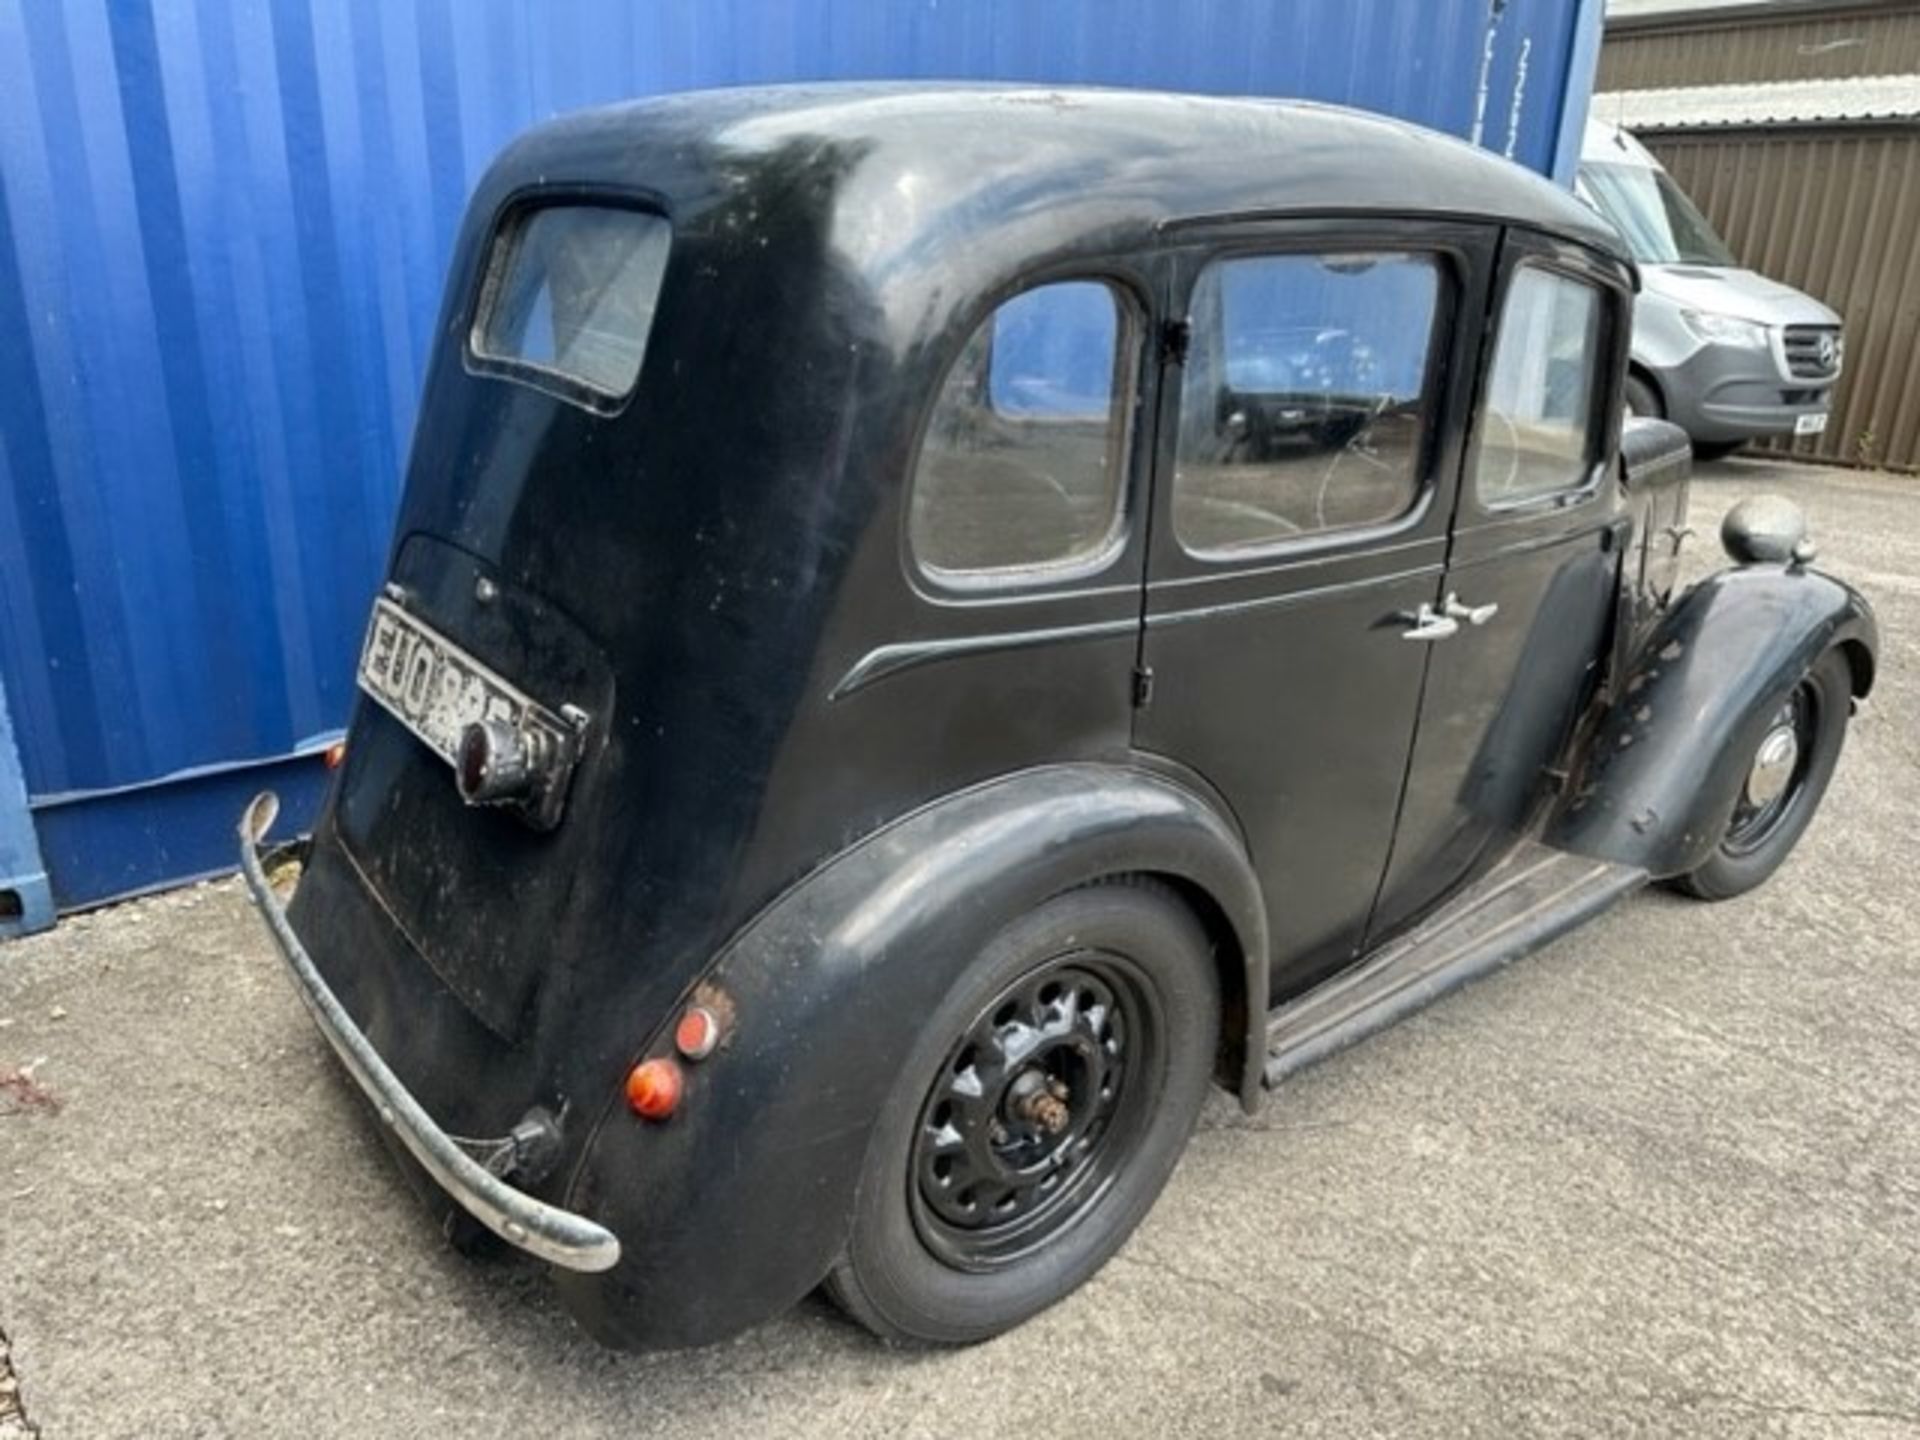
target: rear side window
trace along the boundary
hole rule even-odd
[[[1474,466],[1476,493],[1483,504],[1497,508],[1583,491],[1591,479],[1592,421],[1602,319],[1602,294],[1593,284],[1531,265],[1514,273],[1502,311]]]
[[[1034,572],[1090,568],[1110,557],[1120,533],[1134,327],[1130,308],[1112,286],[1100,281],[1068,281],[1037,286],[1003,303],[974,331],[941,386],[924,434],[912,479],[908,540],[920,566],[947,580],[1016,581]]]
[[[1385,523],[1410,511],[1421,491],[1433,337],[1442,291],[1441,270],[1434,258],[1392,253],[1286,254],[1223,259],[1210,264],[1197,280],[1189,313],[1193,328],[1183,380],[1172,507],[1176,537],[1191,552],[1222,555],[1270,547],[1318,534]]]
[[[510,218],[495,241],[469,345],[484,368],[496,370],[599,410],[627,396],[637,379],[663,277],[671,233],[667,220],[648,212],[587,205],[557,205],[523,211]]]

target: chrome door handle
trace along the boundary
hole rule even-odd
[[[1448,593],[1444,603],[1444,614],[1457,621],[1463,620],[1475,627],[1483,626],[1492,620],[1498,612],[1499,607],[1497,601],[1477,606],[1467,605],[1460,601],[1456,593]]]
[[[1455,635],[1459,629],[1459,620],[1436,612],[1430,603],[1423,603],[1416,612],[1409,616],[1403,613],[1401,618],[1407,621],[1410,627],[1403,632],[1402,639],[1414,641],[1439,641]]]

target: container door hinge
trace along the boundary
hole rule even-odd
[[[1150,666],[1136,666],[1133,672],[1132,695],[1134,708],[1145,708],[1151,703],[1154,687],[1154,672]]]
[[[1163,363],[1184,365],[1188,357],[1192,335],[1192,325],[1190,320],[1182,318],[1165,322],[1162,327],[1160,341],[1160,357]]]

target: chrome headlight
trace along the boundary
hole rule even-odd
[[[1769,344],[1768,328],[1762,324],[1717,313],[1682,310],[1680,315],[1687,328],[1703,341],[1757,349],[1766,348]]]

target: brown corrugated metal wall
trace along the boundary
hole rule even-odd
[[[1617,21],[1609,24],[1601,56],[1596,87],[1600,92],[1752,81],[1848,77],[1920,71],[1920,4],[1897,3],[1855,6],[1768,16],[1699,17]]]
[[[1802,124],[1639,133],[1745,264],[1821,299],[1844,316],[1847,352],[1828,431],[1816,440],[1770,442],[1773,449],[1859,464],[1920,469],[1920,125],[1888,123],[1843,125]],[[1598,91],[1920,72],[1920,1],[1894,4],[1789,8],[1786,13],[1680,17],[1609,25],[1600,63]],[[1594,115],[1606,119],[1605,101],[1597,98]]]
[[[1910,127],[1718,131],[1640,136],[1706,214],[1745,264],[1823,300],[1844,316],[1847,354],[1827,433],[1817,439],[1775,444],[1794,453],[1881,466],[1920,467],[1920,128]]]

